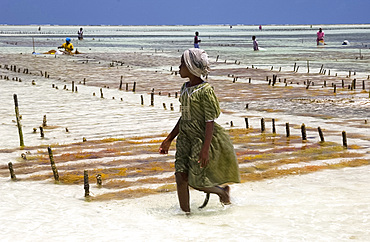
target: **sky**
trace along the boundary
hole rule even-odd
[[[370,0],[247,0],[201,0],[197,1],[155,0],[62,0],[0,0],[0,24],[17,25],[27,25],[31,24],[40,25],[46,24],[63,25],[192,25],[215,24],[228,24],[232,25],[241,24],[247,25],[272,24],[370,24],[370,18],[369,12],[370,6]]]

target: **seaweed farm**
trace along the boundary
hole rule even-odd
[[[19,148],[9,148],[1,151],[8,156],[12,155],[16,163],[12,165],[17,177],[21,181],[38,180],[53,180],[47,146],[51,147],[59,175],[59,184],[80,184],[83,188],[84,178],[84,169],[88,171],[89,181],[95,189],[91,200],[123,199],[157,193],[175,191],[173,155],[164,156],[157,153],[160,144],[179,116],[176,88],[165,83],[179,78],[174,71],[160,71],[142,70],[120,65],[118,62],[99,64],[92,62],[83,63],[80,56],[73,57],[49,58],[27,56],[23,58],[34,58],[38,65],[44,67],[53,62],[49,69],[35,70],[30,66],[22,67],[17,63],[12,66],[2,66],[2,85],[21,90],[19,100],[26,146]],[[315,80],[316,84],[308,84],[302,74],[269,70],[260,70],[252,68],[234,68],[222,69],[222,64],[215,63],[215,81],[209,78],[223,104],[224,112],[221,123],[229,132],[235,146],[240,166],[242,181],[247,182],[289,175],[302,174],[328,169],[369,165],[368,155],[369,141],[367,117],[349,121],[348,118],[340,120],[341,113],[336,110],[343,107],[333,107],[323,113],[319,112],[288,118],[284,107],[275,103],[264,107],[260,104],[253,104],[253,100],[258,100],[279,102],[278,96],[289,97],[293,106],[303,103],[319,106],[332,102],[349,103],[346,108],[357,102],[365,104],[355,108],[366,110],[369,104],[367,87],[370,80],[365,80],[354,87],[341,86],[343,78],[333,77],[327,78],[320,74],[311,74],[310,78]],[[71,69],[77,69],[86,74],[73,82],[49,78],[60,73],[53,73],[61,65]],[[101,75],[105,77],[113,72],[131,74],[137,81],[120,82],[129,78],[116,76],[116,83],[105,82],[105,86],[93,79]],[[1,166],[1,175],[5,177],[9,176],[7,163]],[[149,79],[158,78],[152,90],[150,81],[141,81],[140,75]],[[8,138],[18,143],[17,133],[14,128]],[[95,187],[97,174],[101,176],[103,183]],[[13,108],[10,97],[8,101],[9,117]],[[350,141],[343,141],[342,130],[348,130],[345,135]],[[352,86],[353,82],[348,76],[344,81]],[[123,55],[121,59],[135,59],[130,55]],[[24,68],[31,69],[30,74],[23,74]],[[152,92],[154,97],[153,105],[149,101]],[[235,104],[242,106],[243,99],[247,101],[243,109]],[[8,120],[9,125],[14,126],[14,120]],[[303,122],[307,135],[302,133]],[[322,138],[316,129],[320,126]],[[334,93],[334,85],[338,85],[338,89]],[[305,98],[301,98],[302,92],[306,93]],[[264,74],[267,80],[261,80]],[[134,82],[136,90],[132,90]],[[41,125],[43,133],[38,129]],[[136,58],[141,58],[139,53]]]
[[[360,38],[346,49],[336,45],[349,26],[327,26],[327,36],[333,33],[326,48],[311,47],[309,40],[310,28],[305,26],[272,26],[260,35],[260,45],[265,41],[265,49],[256,54],[243,38],[255,32],[251,26],[236,26],[231,34],[222,26],[200,26],[200,32],[203,36],[202,47],[210,54],[211,74],[205,79],[213,86],[223,112],[216,121],[227,130],[234,145],[240,168],[241,184],[231,184],[231,206],[223,206],[212,195],[209,205],[201,211],[196,208],[204,201],[204,194],[191,189],[192,217],[184,217],[178,206],[174,173],[175,140],[168,155],[160,155],[157,149],[180,117],[179,90],[184,81],[178,74],[181,52],[192,45],[185,38],[193,32],[192,26],[139,27],[135,30],[128,26],[92,27],[86,30],[86,40],[75,43],[81,54],[76,55],[57,55],[43,54],[63,40],[61,36],[68,35],[73,27],[53,26],[42,27],[45,32],[35,34],[30,26],[15,27],[0,26],[0,54],[0,135],[0,181],[3,187],[2,210],[7,217],[14,213],[27,218],[6,222],[3,235],[10,239],[20,238],[13,232],[19,229],[33,238],[51,239],[53,234],[71,234],[65,238],[119,239],[116,233],[107,235],[103,223],[114,223],[109,230],[123,230],[128,239],[164,239],[170,235],[180,240],[175,230],[180,226],[187,225],[189,231],[198,226],[204,231],[216,226],[225,231],[217,239],[240,239],[246,233],[253,238],[283,240],[288,236],[293,240],[318,238],[332,240],[364,239],[368,237],[370,198],[365,190],[369,181],[370,147],[370,76],[369,25],[360,25],[353,29]],[[67,226],[69,217],[83,227],[84,222],[98,228],[87,237]],[[292,34],[298,37],[288,46],[282,46],[277,33]],[[50,233],[42,233],[42,227],[57,215],[62,218],[50,227]],[[36,40],[38,54],[31,54],[29,40],[32,35]],[[143,233],[142,226],[152,226],[158,233]],[[159,42],[167,38],[171,39],[167,48],[160,48]],[[42,217],[46,217],[27,227],[31,217]],[[202,232],[194,232],[188,239],[199,238]],[[205,239],[215,238],[211,232],[205,232]],[[90,222],[96,215],[102,220]],[[230,40],[226,46],[225,38],[230,35]]]

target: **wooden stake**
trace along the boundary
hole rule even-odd
[[[289,123],[286,123],[286,137],[290,137],[290,134]]]
[[[144,102],[143,95],[141,95],[141,105],[144,105]]]
[[[322,142],[326,141],[324,139],[323,133],[320,127],[318,127],[318,130],[321,142]]]
[[[275,134],[276,134],[275,121],[275,119],[272,119],[272,133]]]
[[[101,174],[97,174],[96,176],[97,182],[97,186],[100,187],[102,186],[102,178]]]
[[[44,138],[44,134],[43,127],[41,126],[39,127],[40,131],[40,137],[43,138]]]
[[[346,133],[347,132],[343,131],[342,132],[343,145],[346,149],[347,147],[347,140]]]
[[[151,92],[151,106],[154,106],[154,92]]]
[[[309,60],[307,60],[307,73],[309,73]]]
[[[85,197],[89,197],[89,182],[88,171],[86,170],[84,170],[84,183]]]
[[[134,82],[133,86],[133,90],[131,91],[135,92],[136,90],[136,82]]]
[[[34,38],[32,36],[33,46],[33,53],[35,53],[35,45]]]
[[[264,118],[261,118],[261,133],[265,132],[265,122]]]
[[[122,81],[123,77],[124,76],[121,76],[119,88],[119,90],[122,90],[122,86],[123,82],[122,84],[123,80]]]
[[[247,130],[249,127],[248,118],[245,118],[245,122]]]
[[[11,178],[14,182],[16,179],[16,175],[15,175],[12,162],[9,162],[8,165],[9,170],[10,172]]]
[[[74,81],[72,81],[72,91],[73,93],[75,89],[74,88]]]
[[[103,93],[102,87],[101,89],[100,87],[101,98],[104,98]]]
[[[301,129],[302,136],[302,140],[307,140],[306,131],[305,124],[302,124]]]
[[[54,178],[56,182],[59,182],[59,177],[58,173],[53,157],[52,151],[50,145],[48,148],[48,152],[51,165],[51,167],[53,172]]]
[[[17,95],[15,94],[12,96],[14,97],[15,109],[16,118],[18,130],[20,142],[20,146],[23,147],[24,145],[23,137],[22,126],[20,122],[20,118],[18,106],[18,102]]]
[[[272,87],[273,86],[274,86],[276,82],[277,78],[277,75],[273,75]]]

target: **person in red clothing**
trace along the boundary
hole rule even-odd
[[[319,28],[319,31],[317,33],[317,45],[320,45],[320,43],[326,44],[324,42],[324,35],[325,35],[323,31],[322,32],[322,28]]]

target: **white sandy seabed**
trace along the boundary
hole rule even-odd
[[[232,205],[222,207],[216,196],[211,196],[210,202],[206,208],[200,211],[196,208],[203,202],[204,194],[197,191],[191,190],[191,201],[192,215],[186,216],[179,209],[175,192],[149,196],[141,198],[104,202],[84,202],[83,189],[79,186],[54,185],[50,181],[40,182],[13,182],[9,179],[1,178],[0,213],[1,211],[0,234],[1,241],[167,241],[337,241],[367,241],[370,237],[370,196],[369,192],[370,170],[360,167],[324,171],[306,175],[300,175],[271,180],[232,185]],[[94,194],[94,186],[90,191]]]

